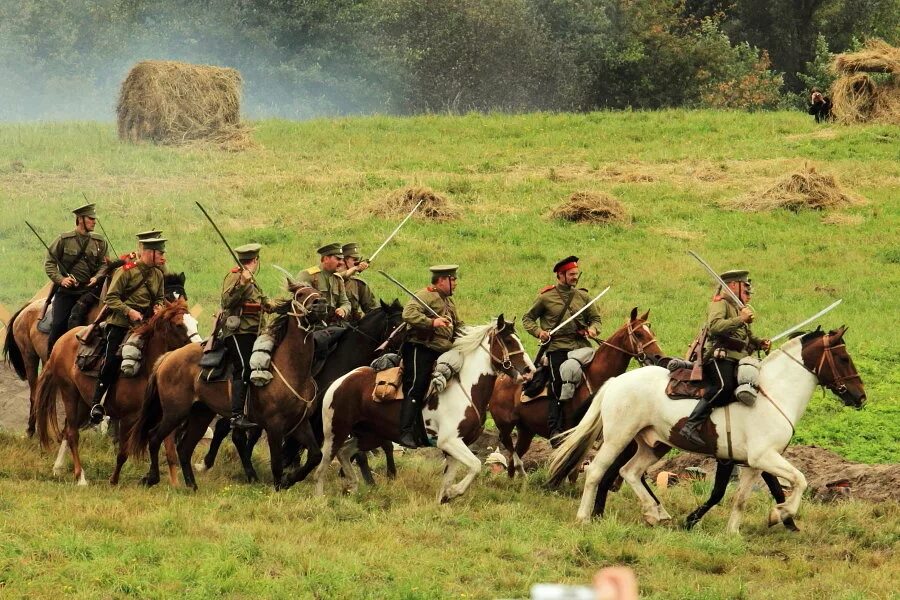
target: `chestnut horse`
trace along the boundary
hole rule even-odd
[[[453,347],[462,357],[462,368],[442,391],[429,397],[423,409],[426,430],[437,437],[437,447],[443,451],[445,459],[444,477],[438,496],[439,502],[444,503],[463,494],[479,473],[482,462],[466,447],[476,440],[483,430],[487,407],[498,373],[503,373],[518,381],[534,368],[515,332],[515,322],[505,322],[502,313],[494,323],[471,328],[454,343]],[[370,367],[361,367],[338,379],[325,393],[322,406],[324,443],[322,451],[324,458],[316,473],[316,493],[324,494],[325,477],[333,457],[337,455],[352,490],[356,488],[358,480],[349,459],[358,451],[377,447],[384,439],[396,441],[400,436],[399,419],[401,401],[382,403],[372,400],[376,374]],[[459,465],[465,466],[469,471],[460,482],[452,485]],[[360,431],[367,432],[349,440],[350,435]]]
[[[638,450],[619,472],[635,492],[643,507],[645,520],[652,525],[671,518],[661,504],[653,500],[640,483],[644,470],[658,458],[653,449],[658,443],[692,452],[732,459],[747,465],[742,471],[728,526],[728,532],[738,533],[744,505],[756,479],[762,471],[787,479],[793,488],[792,496],[772,509],[768,519],[770,525],[795,517],[807,484],[805,477],[781,455],[794,435],[794,424],[803,416],[816,385],[828,387],[847,405],[861,409],[866,397],[864,386],[843,341],[846,327],[827,333],[818,330],[792,339],[766,357],[760,365],[758,380],[759,396],[752,407],[738,403],[729,405],[730,420],[724,409],[716,409],[701,431],[707,444],[700,449],[687,442],[679,432],[694,404],[687,400],[673,401],[664,393],[669,377],[666,369],[651,366],[629,372],[608,381],[597,394],[597,398],[579,425],[565,434],[563,444],[552,456],[549,479],[559,481],[578,463],[602,435],[602,446],[586,470],[585,485],[577,516],[580,523],[591,520],[598,483],[622,451],[634,440]]]
[[[572,427],[587,409],[588,402],[607,379],[624,373],[632,357],[644,364],[654,361],[662,352],[648,322],[649,310],[639,317],[637,307],[631,310],[630,318],[606,340],[602,341],[591,362],[585,370],[584,379],[572,399],[563,405],[564,418]],[[549,403],[547,396],[540,396],[525,403],[521,403],[522,385],[504,377],[499,377],[496,383],[490,403],[490,412],[499,431],[499,438],[508,454],[508,475],[513,478],[517,471],[524,476],[525,472],[522,459],[528,450],[535,435],[549,439],[548,415]],[[512,432],[517,431],[515,446],[513,445]]]
[[[309,450],[304,476],[318,464],[316,457],[322,458],[308,419],[315,410],[315,383],[310,373],[314,350],[311,324],[321,322],[326,310],[325,301],[315,289],[306,285],[290,284],[292,298],[283,302],[274,310],[290,316],[284,329],[283,338],[272,355],[273,380],[264,387],[249,386],[248,406],[250,418],[265,430],[269,444],[272,474],[276,490],[290,484],[283,479],[282,444],[285,436],[297,436]],[[151,375],[141,416],[129,436],[128,453],[137,457],[150,450],[150,470],[141,482],[149,486],[159,482],[158,450],[163,440],[185,422],[184,433],[178,443],[178,456],[186,486],[196,490],[197,486],[191,462],[193,451],[215,415],[231,416],[230,381],[208,383],[201,380],[199,363],[203,350],[199,345],[190,345],[166,354],[157,363]]]
[[[84,328],[78,327],[67,332],[58,340],[38,380],[35,410],[39,438],[43,447],[48,448],[51,443],[51,437],[58,438],[59,432],[56,411],[57,394],[61,393],[66,415],[65,435],[54,468],[55,474],[61,470],[67,447],[72,454],[75,478],[79,485],[87,485],[78,450],[79,427],[86,423],[97,379],[87,375],[76,366],[75,359],[80,344],[74,336]],[[145,339],[141,368],[134,377],[121,377],[107,395],[105,406],[109,416],[120,420],[117,462],[109,483],[117,485],[121,469],[126,459],[126,435],[140,413],[145,389],[154,362],[166,352],[194,341],[200,342],[196,320],[190,315],[186,302],[181,299],[169,303],[146,322],[136,327],[131,333],[140,335]],[[170,481],[175,482],[174,456],[170,456]]]

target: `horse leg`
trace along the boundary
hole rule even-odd
[[[482,464],[475,454],[466,446],[462,439],[458,437],[454,437],[444,442],[438,441],[438,447],[439,447],[454,458],[462,465],[468,468],[468,473],[457,483],[451,486],[447,489],[445,494],[446,500],[442,500],[442,502],[451,500],[456,497],[463,495],[480,472]]]
[[[281,427],[271,427],[266,429],[267,438],[270,452],[270,463],[273,479],[273,484],[276,492],[284,488],[283,474],[284,474],[282,450],[284,435]]]
[[[315,491],[316,495],[324,495],[324,484],[328,469],[332,462],[337,452],[341,450],[342,445],[345,438],[337,438],[331,435],[330,426],[326,424],[325,436],[322,449],[323,459],[316,470],[315,478],[316,486]]]
[[[322,461],[322,453],[310,422],[307,418],[292,435],[300,444],[307,448],[306,460],[301,468],[295,470],[290,476],[286,478],[285,486],[289,487],[297,482],[303,481]]]
[[[29,438],[34,436],[36,425],[36,415],[34,411],[35,397],[34,398],[37,383],[40,359],[36,353],[30,352],[22,352],[25,366],[26,377],[29,389],[29,399],[30,405],[28,423],[26,433]]]
[[[360,451],[353,456],[353,459],[356,463],[361,473],[364,482],[369,486],[375,486],[376,484],[368,460],[366,452]]]
[[[232,441],[238,453],[248,483],[255,483],[260,480],[252,462],[252,454],[253,448],[261,435],[262,428],[256,428],[248,432],[236,428],[232,433]],[[221,419],[227,423],[226,419]]]
[[[127,459],[127,447],[126,449],[128,434],[135,423],[135,417],[122,419],[117,430],[117,448],[116,464],[113,472],[109,479],[110,485],[117,485],[119,482],[121,470]]]
[[[637,451],[637,442],[632,441],[619,455],[603,475],[598,485],[592,516],[603,516],[607,498],[609,492],[619,475],[620,469],[634,456]]]
[[[344,445],[337,454],[338,459],[347,479],[344,486],[344,492],[350,494],[355,493],[358,489],[359,480],[356,470],[353,466],[351,461],[353,456],[359,452],[357,438],[351,437],[349,441]]]
[[[203,404],[195,404],[192,408],[182,436],[177,445],[177,453],[185,484],[189,488],[196,491],[197,487],[191,462],[193,452],[215,415],[213,411]]]
[[[62,472],[65,466],[65,458],[68,451],[68,440],[64,437],[61,441],[57,456],[52,469],[53,475],[58,476],[62,475]]]
[[[178,486],[178,476],[177,467],[179,463],[174,434],[170,434],[165,439],[163,443],[167,462],[169,477],[169,482],[171,486],[176,487]]]
[[[662,505],[646,487],[643,478],[646,469],[656,461],[656,456],[651,447],[637,439],[637,446],[635,454],[620,470],[620,474],[623,478],[632,488],[639,499],[644,509],[644,519],[650,525],[655,525],[663,521],[671,519],[671,517]]]
[[[753,484],[760,472],[758,469],[747,467],[741,468],[738,489],[734,496],[732,510],[727,526],[727,533],[738,534],[746,501],[752,491]]]
[[[514,456],[517,457],[512,436],[513,427],[507,423],[497,424],[499,436],[499,440],[507,454],[508,463],[507,466],[507,473],[510,478],[514,478],[517,471],[517,466],[515,462]]]
[[[388,478],[392,480],[396,478],[397,472],[394,456],[394,446],[392,441],[385,441],[381,447],[385,457],[386,465],[386,473]]]
[[[762,472],[762,477],[777,504],[785,503],[785,498],[784,491],[778,479],[778,478],[767,472]],[[788,517],[783,520],[783,525],[791,531],[799,531],[799,530],[792,517]]]
[[[66,423],[65,434],[68,445],[71,452],[73,463],[73,472],[77,485],[82,486],[86,486],[88,482],[85,476],[82,464],[81,463],[78,445],[79,439],[79,430],[77,425],[76,416],[71,420],[67,418]]]
[[[694,527],[709,510],[720,503],[725,494],[727,486],[736,465],[733,461],[718,460],[715,475],[713,489],[709,498],[706,502],[693,511],[686,519],[684,525],[685,529],[690,529]]]
[[[216,423],[213,433],[213,437],[208,450],[203,461],[194,464],[194,469],[198,474],[213,467],[222,442],[227,438],[231,429],[229,419],[220,418]]]
[[[585,479],[583,492],[576,518],[577,522],[584,524],[590,523],[591,513],[595,503],[599,483],[604,475],[634,436],[632,432],[626,439],[624,434],[620,440],[617,435],[616,443],[612,440],[608,440],[603,443],[594,458],[585,470]]]
[[[523,458],[529,449],[535,435],[530,429],[520,425],[517,428],[517,435],[515,451],[512,457],[512,463],[510,466],[516,469],[522,477],[526,476]]]
[[[794,517],[799,509],[803,494],[807,488],[807,481],[804,475],[774,449],[768,449],[759,459],[752,461],[752,467],[765,471],[776,477],[782,477],[790,482],[793,490],[789,498],[772,509],[769,516],[769,524],[773,525],[790,517]]]
[[[441,504],[445,503],[449,501],[448,492],[449,494],[449,489],[455,479],[459,463],[455,458],[445,452],[444,455],[444,466],[442,480],[438,493],[438,502]]]
[[[158,484],[160,480],[159,463],[159,450],[163,443],[163,441],[175,431],[179,423],[173,418],[168,416],[164,416],[161,422],[152,429],[148,437],[148,451],[150,462],[148,472],[145,476],[141,478],[140,483],[148,487]]]

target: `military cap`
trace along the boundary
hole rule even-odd
[[[579,258],[575,256],[568,256],[555,264],[553,268],[553,272],[558,274],[558,273],[567,271],[577,266]]]
[[[258,257],[260,250],[263,247],[258,243],[249,243],[235,248],[235,252],[241,261],[247,261]]]
[[[450,264],[446,265],[435,265],[428,268],[434,276],[441,277],[456,277],[459,266],[457,265]]]
[[[336,256],[340,258],[343,256],[342,251],[342,244],[338,242],[333,242],[335,243],[327,244],[317,249],[317,253],[322,257],[331,256]]]
[[[87,217],[96,218],[95,204],[90,203],[84,205],[77,208],[72,211],[77,217]]]
[[[359,244],[355,242],[350,242],[343,245],[341,252],[342,251],[343,256],[358,259],[362,258],[359,249]]]
[[[725,272],[724,272],[719,275],[723,282],[727,283],[736,282],[749,282],[749,271],[745,270],[730,270]]]
[[[152,250],[156,251],[165,252],[165,242],[168,240],[165,238],[149,238],[142,240],[143,250]]]
[[[157,238],[161,235],[162,231],[160,230],[148,230],[136,234],[136,238],[140,241],[143,241],[147,239],[153,239]]]

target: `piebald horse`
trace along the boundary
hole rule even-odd
[[[657,503],[640,483],[641,475],[657,457],[652,448],[658,443],[720,458],[731,458],[748,466],[743,469],[727,528],[732,534],[739,531],[743,508],[754,482],[762,470],[788,480],[793,488],[792,496],[774,507],[769,516],[770,526],[796,516],[807,483],[805,477],[781,455],[794,435],[794,426],[804,413],[816,386],[821,385],[831,389],[846,405],[861,409],[866,397],[864,386],[843,341],[846,327],[826,333],[819,330],[796,337],[774,351],[762,361],[758,378],[759,395],[752,407],[737,403],[729,405],[730,425],[725,409],[716,409],[703,429],[707,447],[699,449],[687,443],[678,432],[695,404],[685,400],[672,400],[665,393],[668,371],[660,367],[646,367],[626,373],[607,382],[580,424],[565,434],[563,445],[551,456],[550,479],[559,481],[582,460],[597,439],[603,437],[602,445],[588,468],[577,520],[583,523],[590,522],[599,481],[632,439],[637,442],[637,453],[620,469],[620,474],[636,493],[642,505],[645,520],[652,525],[671,518],[662,505]]]
[[[503,373],[520,382],[523,374],[533,371],[533,365],[515,332],[514,322],[507,322],[501,314],[495,322],[471,328],[455,342],[453,347],[463,358],[461,370],[439,394],[430,396],[422,410],[427,432],[437,438],[437,447],[444,453],[445,461],[443,481],[438,494],[438,501],[444,503],[463,494],[480,472],[481,462],[467,446],[475,441],[483,430],[487,408],[498,373]],[[370,367],[361,367],[338,379],[326,392],[323,401],[324,459],[316,472],[316,493],[324,494],[325,477],[333,458],[337,456],[348,479],[350,489],[356,489],[359,481],[349,459],[360,449],[366,450],[381,443],[381,439],[398,440],[400,402],[379,403],[372,400],[376,374]],[[453,483],[460,465],[469,471],[458,483]],[[370,432],[347,440],[354,431]]]

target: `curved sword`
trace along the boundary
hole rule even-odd
[[[370,264],[381,251],[393,238],[418,209],[425,200],[423,197],[400,223],[387,238],[371,256],[368,260]]]
[[[610,290],[611,286],[607,286],[606,288],[571,316],[549,332],[550,339],[554,333],[555,333],[572,321],[598,300]],[[548,341],[540,344],[543,345],[550,342],[548,338]]]
[[[382,270],[376,271],[396,285],[405,292],[416,302],[433,316],[436,318],[443,318],[450,320],[448,317],[442,317],[433,309],[413,292],[408,288],[396,279]]]
[[[279,271],[284,275],[286,276],[289,282],[295,282],[294,277],[289,271],[279,265],[273,264],[271,266]]]
[[[773,342],[790,334],[832,310],[842,302],[842,299],[839,299],[814,315],[771,338],[770,341]]]
[[[740,299],[709,265],[699,255],[688,249],[689,254],[698,261],[729,296],[736,303],[739,308],[744,308],[745,304]]]

